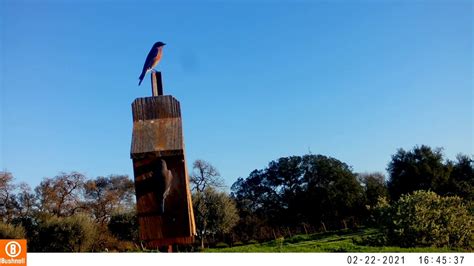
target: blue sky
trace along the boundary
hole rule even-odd
[[[171,94],[181,101],[188,166],[198,157],[208,161],[218,168],[229,186],[239,177],[246,177],[254,169],[264,168],[269,161],[285,156],[313,153],[335,157],[349,164],[358,172],[384,171],[391,156],[399,148],[410,149],[415,145],[425,144],[435,147],[444,147],[447,157],[453,159],[457,153],[473,154],[473,60],[473,5],[471,1],[314,1],[291,2],[249,1],[192,1],[176,4],[159,0],[139,4],[131,1],[2,1],[0,5],[0,83],[1,87],[0,102],[0,168],[12,172],[17,180],[36,185],[45,177],[51,177],[62,171],[79,171],[91,178],[112,174],[134,174],[129,156],[132,128],[131,103],[136,97],[150,96],[149,75],[139,88],[137,82],[146,55],[154,41],[167,42],[161,63],[157,67],[163,74],[165,94]]]

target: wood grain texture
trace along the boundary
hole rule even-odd
[[[153,152],[160,156],[169,156],[183,154],[184,150],[180,103],[173,96],[158,96],[156,97],[137,98],[132,104],[133,122],[134,120],[132,137],[131,154],[131,158],[142,158],[147,153]]]
[[[148,97],[135,99],[132,106],[133,121],[158,119],[165,118],[181,118],[180,103],[172,96],[168,95],[166,96]]]
[[[181,118],[161,118],[163,119],[143,120],[134,122],[133,129],[131,151],[131,156],[133,159],[135,154],[141,156],[140,154],[151,152],[155,152],[159,155],[165,156],[175,154],[183,154],[184,149],[182,135],[183,137]]]
[[[175,243],[184,244],[189,244],[193,242],[193,238],[196,234],[194,217],[192,205],[191,196],[185,163],[184,156],[158,157],[151,156],[145,159],[134,160],[134,170],[137,205],[137,213],[139,224],[139,234],[140,240],[144,241],[149,248],[154,248]],[[156,173],[160,171],[156,170],[157,160],[166,160],[167,165],[173,176],[173,180],[169,194],[165,201],[165,212],[160,212],[160,190],[159,185],[161,176]]]
[[[137,214],[139,222],[139,236],[148,248],[154,248],[174,244],[188,244],[193,242],[196,231],[188,175],[186,164],[180,106],[178,101],[173,96],[159,96],[155,97],[139,98],[132,103],[133,119],[133,127],[131,151],[131,156],[133,160],[137,206]],[[163,192],[164,176],[172,176],[170,185],[164,201]],[[163,164],[168,168],[163,173]]]

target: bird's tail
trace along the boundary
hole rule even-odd
[[[138,85],[140,86],[143,80],[146,73],[146,71],[143,71],[139,77],[139,84]]]

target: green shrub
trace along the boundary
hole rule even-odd
[[[21,239],[25,238],[25,231],[23,227],[21,226],[15,226],[10,224],[6,224],[2,222],[0,222],[0,239]]]
[[[218,248],[227,248],[230,246],[228,244],[223,242],[218,242],[220,243],[217,243],[215,247]]]
[[[90,251],[96,235],[96,226],[89,217],[81,215],[76,215],[64,218],[60,217],[50,217],[39,223],[38,228],[38,237],[34,241],[34,245],[32,245],[32,251],[43,252],[83,252]]]
[[[107,227],[103,228],[98,227],[98,232],[91,248],[91,251],[96,252],[126,252],[135,251],[139,249],[133,242],[129,241],[120,240],[107,231]]]
[[[234,242],[233,245],[234,246],[240,246],[244,245],[244,243],[240,241],[236,241],[238,242]]]
[[[291,243],[298,243],[303,241],[307,241],[311,238],[310,237],[309,235],[297,235],[295,236],[294,236],[286,240],[286,242]]]
[[[377,208],[379,213],[379,221],[383,227],[388,243],[404,247],[426,246],[441,247],[462,247],[472,248],[471,244],[473,240],[472,234],[473,228],[473,218],[468,209],[464,204],[461,198],[456,196],[452,197],[442,197],[433,192],[420,191],[416,191],[408,195],[404,195],[391,206],[385,202],[381,202]]]
[[[379,234],[373,234],[365,236],[355,237],[352,239],[353,243],[357,245],[368,246],[372,246],[379,247],[386,246],[388,242],[386,235],[382,233],[377,233]]]
[[[250,245],[252,244],[256,244],[260,243],[256,240],[252,239],[253,240],[250,240],[246,243]]]
[[[131,241],[138,241],[138,223],[137,216],[133,213],[120,213],[112,215],[112,216],[108,225],[108,229],[112,234],[114,236],[120,240]]]

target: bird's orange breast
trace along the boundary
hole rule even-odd
[[[159,47],[158,49],[157,47],[158,51],[156,56],[153,60],[152,68],[156,66],[159,62],[161,60],[162,54],[162,47]]]

